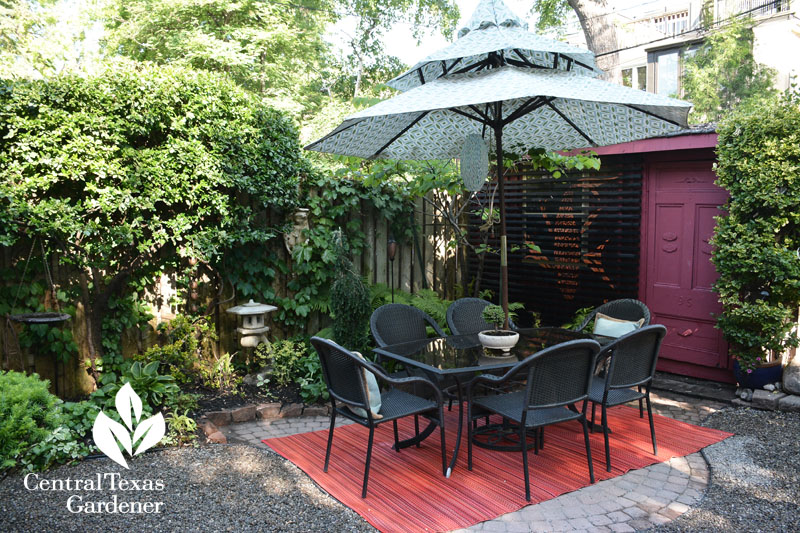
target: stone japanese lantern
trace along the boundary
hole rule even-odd
[[[256,303],[251,299],[248,303],[227,309],[228,312],[242,317],[242,325],[236,329],[240,336],[240,343],[242,347],[249,348],[254,348],[259,344],[268,342],[266,335],[270,328],[264,324],[266,315],[276,310],[278,307],[268,304]]]

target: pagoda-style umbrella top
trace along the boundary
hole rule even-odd
[[[386,83],[391,87],[404,91],[448,75],[479,71],[488,68],[509,65],[525,68],[569,70],[593,76],[601,72],[596,68],[594,55],[591,51],[529,32],[526,24],[509,10],[501,0],[481,0],[470,20],[458,33],[458,39],[450,45],[430,55],[402,74]]]

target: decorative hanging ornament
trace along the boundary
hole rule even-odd
[[[489,166],[488,153],[488,148],[482,136],[478,134],[470,134],[466,138],[462,148],[460,165],[461,171],[461,176],[467,190],[474,192],[480,190],[487,178]]]

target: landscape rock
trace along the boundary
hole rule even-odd
[[[233,422],[244,422],[254,420],[256,416],[256,405],[248,405],[232,410],[231,415]]]
[[[796,395],[787,395],[779,400],[778,405],[778,409],[784,411],[800,412],[800,396]]]
[[[733,398],[735,399],[731,400],[731,404],[737,407],[751,407],[751,403],[743,400],[739,398]]]
[[[303,411],[303,416],[328,416],[328,410],[326,406],[306,406]]]
[[[752,407],[765,410],[776,410],[780,399],[787,395],[780,393],[769,392],[765,390],[755,390],[753,394],[752,403]]]
[[[257,372],[246,375],[243,379],[243,383],[250,386],[257,387],[260,381],[262,381],[268,378],[272,370],[268,368],[262,368]]]
[[[800,355],[795,354],[784,369],[783,376],[783,391],[800,396]]]
[[[212,411],[205,414],[205,415],[211,422],[217,426],[224,426],[228,425],[232,422],[231,411]]]
[[[769,383],[764,385],[764,390],[771,392],[775,391],[775,385],[773,384],[769,384]]]
[[[207,437],[219,431],[218,427],[214,423],[209,420],[206,420],[202,422],[201,421],[200,426]]]
[[[217,431],[207,437],[207,441],[210,443],[223,444],[227,444],[227,439],[225,435],[221,431]]]
[[[261,404],[256,407],[256,414],[257,418],[264,419],[276,418],[280,416],[281,404],[276,402]]]
[[[752,400],[753,392],[753,390],[748,388],[743,388],[745,389],[741,389],[741,393],[739,394],[739,398],[741,398],[741,400],[748,401],[748,402]]]
[[[303,411],[303,404],[299,403],[293,403],[289,404],[284,404],[280,412],[280,417],[284,418],[301,416]]]

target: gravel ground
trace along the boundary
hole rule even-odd
[[[87,460],[73,466],[61,467],[27,480],[30,487],[46,480],[96,480],[98,474],[120,473],[119,479],[163,481],[163,490],[122,490],[121,482],[113,492],[108,486],[112,476],[107,476],[103,490],[26,490],[22,476],[11,476],[0,482],[0,529],[3,533],[20,532],[129,532],[143,533],[209,531],[295,531],[299,532],[320,531],[350,532],[375,531],[365,521],[322,491],[296,467],[269,451],[246,446],[225,446],[218,445],[162,451],[146,454],[130,462],[130,471],[107,459]],[[73,496],[73,510],[88,502],[111,501],[115,495],[120,502],[136,501],[141,502],[164,502],[159,514],[101,514],[70,513],[66,502]]]
[[[698,506],[672,522],[649,530],[655,532],[795,532],[800,531],[800,438],[800,413],[769,412],[738,408],[729,408],[710,415],[703,425],[735,433],[735,436],[706,448],[705,453],[711,465],[711,480],[706,496]]]

